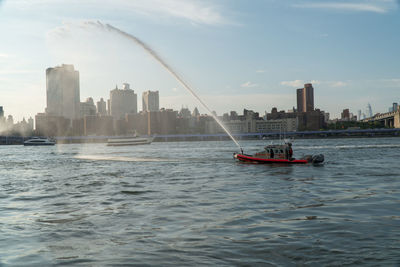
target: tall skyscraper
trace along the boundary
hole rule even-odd
[[[46,114],[58,116],[62,116],[66,118],[73,119],[78,118],[80,114],[80,97],[79,76],[79,72],[75,70],[73,65],[61,64],[63,65],[52,68],[48,68],[46,71],[46,83],[47,103]]]
[[[296,94],[297,92],[297,111],[300,112],[309,112],[314,111],[314,89],[311,83],[304,84],[304,88],[297,89]]]
[[[394,102],[392,108],[393,108],[393,112],[397,112],[397,111],[399,107],[398,103],[396,102]]]
[[[297,112],[304,112],[303,97],[303,88],[301,88],[296,90],[297,96]]]
[[[125,117],[125,114],[137,114],[137,94],[134,93],[134,90],[130,89],[129,83],[124,83],[122,89],[115,88],[115,89],[110,91],[110,115],[117,119],[121,119]]]
[[[314,111],[314,89],[311,83],[308,83],[304,85],[303,94],[304,107],[306,110],[306,112]]]
[[[144,91],[142,95],[142,110],[145,111],[159,111],[159,92],[157,91]]]
[[[372,108],[369,102],[367,105],[367,115],[368,117],[372,117],[373,115]]]
[[[100,115],[107,115],[107,112],[106,103],[102,97],[97,103],[97,113]]]

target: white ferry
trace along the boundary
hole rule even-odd
[[[25,146],[50,146],[55,145],[55,141],[51,140],[48,138],[33,137],[33,138],[27,140],[22,144]]]

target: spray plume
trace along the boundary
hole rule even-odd
[[[214,119],[228,135],[232,140],[236,144],[240,150],[242,150],[241,146],[228,130],[218,118],[211,110],[202,100],[182,77],[170,66],[152,49],[146,44],[138,38],[119,29],[109,24],[104,24],[98,21],[99,22],[86,22],[85,24],[89,26],[93,26],[100,29],[105,30],[116,33],[132,41],[141,47],[160,64],[188,91],[192,94],[209,113]]]

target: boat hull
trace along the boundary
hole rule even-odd
[[[305,164],[309,163],[309,161],[304,159],[295,159],[291,160],[285,159],[271,159],[259,158],[249,155],[242,154],[236,153],[233,157],[242,162],[250,163],[265,164],[271,164],[275,163],[284,164]]]
[[[54,146],[55,144],[56,143],[52,140],[48,138],[44,138],[34,137],[32,138],[27,140],[22,144],[25,146]]]
[[[153,140],[153,138],[117,138],[115,139],[109,139],[107,145],[108,146],[130,146],[139,145],[150,144]]]
[[[22,145],[27,146],[53,146],[56,144],[54,143],[35,143],[37,144],[33,143],[25,143]]]

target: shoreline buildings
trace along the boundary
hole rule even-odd
[[[159,101],[159,91],[144,91],[142,95],[142,110],[138,113],[137,95],[128,83],[124,83],[121,90],[118,86],[110,91],[110,99],[106,100],[102,98],[96,103],[90,96],[85,102],[80,102],[79,72],[71,65],[64,65],[46,69],[46,88],[47,106],[44,113],[39,113],[35,116],[36,124],[36,134],[49,136],[116,135],[131,135],[137,133],[142,135],[167,134],[208,134],[225,133],[222,129],[210,115],[201,115],[196,107],[192,112],[187,108],[182,108],[179,112],[171,109],[160,108]],[[326,123],[329,119],[329,114],[314,107],[314,88],[311,83],[306,83],[303,88],[296,89],[297,108],[287,111],[280,111],[275,107],[263,117],[251,110],[244,109],[243,115],[238,115],[235,110],[218,117],[232,133],[256,133],[306,131],[317,131],[326,127]],[[344,121],[354,118],[346,108],[341,116]],[[393,104],[393,109],[398,109],[398,104]]]
[[[35,118],[37,132],[43,135],[56,136],[64,135],[68,136],[93,135],[130,135],[136,133],[144,135],[165,134],[208,134],[223,133],[223,129],[216,123],[212,116],[200,114],[196,107],[192,113],[188,108],[183,108],[178,112],[171,109],[159,108],[159,91],[144,91],[142,95],[142,111],[138,113],[137,102],[137,95],[127,82],[123,84],[122,89],[116,88],[110,91],[110,99],[106,101],[102,98],[96,104],[92,98],[87,98],[85,102],[80,102],[79,72],[71,65],[64,64],[58,67],[46,69],[46,80],[47,106],[44,113],[37,114]],[[297,98],[297,110],[293,109],[289,112],[279,111],[275,107],[263,118],[256,112],[244,109],[242,116],[233,111],[229,114],[225,114],[220,118],[229,130],[234,133],[290,132],[300,130],[319,130],[324,124],[324,118],[326,114],[314,108],[314,87],[309,83],[302,88],[296,90]]]

